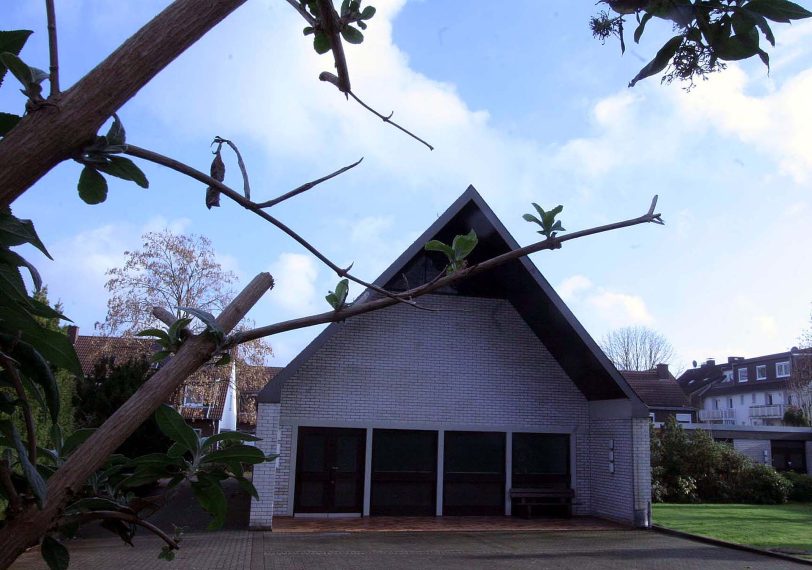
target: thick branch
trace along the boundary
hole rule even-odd
[[[363,156],[361,159],[334,172],[321,178],[315,180],[304,184],[274,199],[264,202],[255,204],[258,208],[266,208],[271,207],[286,200],[311,189],[317,185],[341,174],[353,168],[358,165],[363,161]]]
[[[314,17],[309,14],[304,6],[297,0],[287,0],[288,3],[306,20],[311,27],[315,27],[317,23]]]
[[[22,410],[26,427],[27,436],[28,454],[29,461],[36,466],[37,456],[37,445],[35,424],[30,404],[17,369],[11,358],[0,351],[0,364],[6,370],[13,385],[18,398],[22,403]]]
[[[103,465],[109,455],[164,402],[168,400],[175,389],[193,372],[212,357],[217,347],[213,337],[204,334],[190,337],[173,357],[139,388],[137,392],[123,405],[77,449],[47,482],[47,498],[41,511],[34,506],[28,506],[16,517],[0,530],[0,569],[8,568],[24,549],[36,543],[59,515],[65,504],[83,485],[87,478]],[[225,308],[216,320],[224,332],[230,332],[248,311],[273,284],[273,279],[268,273],[261,273]]]
[[[662,224],[661,214],[653,212],[657,201],[656,195],[648,212],[641,216],[618,222],[574,232],[560,237],[551,238],[517,249],[470,266],[397,295],[399,297],[411,299],[421,296],[461,280],[466,279],[504,264],[539,251],[560,248],[563,242],[645,223],[655,223]],[[225,346],[230,347],[253,340],[292,330],[328,323],[342,321],[348,318],[394,305],[397,301],[389,297],[385,297],[352,305],[344,309],[286,321],[238,333],[232,336]]]
[[[72,156],[92,139],[105,121],[171,62],[247,0],[175,0],[75,85],[63,93],[56,106],[46,106],[25,116],[20,122],[0,143],[0,208],[8,206],[58,163]]]
[[[54,4],[54,0],[46,0],[47,24],[49,44],[50,68],[50,76],[49,80],[50,86],[50,98],[60,93],[59,80],[59,73],[58,50],[56,20]]]
[[[161,529],[155,525],[133,514],[116,511],[92,511],[94,512],[83,513],[74,517],[69,517],[65,522],[69,523],[77,521],[81,523],[88,522],[94,520],[115,519],[120,520],[143,527],[159,537],[172,549],[179,549],[179,544]]]
[[[7,461],[4,459],[0,461],[0,484],[3,488],[8,499],[10,514],[16,514],[21,508],[22,502],[14,486],[11,476],[11,469]]]
[[[317,0],[319,12],[319,23],[322,30],[330,40],[331,48],[334,58],[335,66],[338,78],[338,89],[345,94],[351,92],[351,87],[347,65],[340,34],[340,24],[338,15],[334,9],[332,0]]]

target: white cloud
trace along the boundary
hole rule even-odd
[[[597,311],[601,318],[612,327],[617,327],[635,325],[650,325],[654,320],[649,312],[643,299],[639,296],[609,291],[603,291],[595,295],[590,296],[587,300],[588,304]]]
[[[561,282],[557,288],[558,293],[565,302],[568,302],[576,300],[580,293],[593,287],[592,282],[586,277],[582,275],[574,275]]]
[[[274,279],[274,289],[267,295],[272,303],[286,312],[299,315],[315,311],[315,285],[318,274],[318,269],[312,257],[307,255],[290,253],[282,253],[271,266],[270,271]]]
[[[390,216],[367,216],[353,223],[350,235],[350,239],[354,242],[367,245],[373,242],[380,241],[383,233],[391,228],[393,224],[393,218]]]

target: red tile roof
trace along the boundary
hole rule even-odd
[[[656,370],[650,371],[621,371],[621,373],[635,392],[645,404],[651,408],[687,408],[691,407],[687,397],[673,376],[663,379],[659,378]]]

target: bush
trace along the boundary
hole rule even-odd
[[[737,502],[761,504],[785,503],[793,486],[770,466],[757,464],[728,444],[716,442],[708,433],[702,430],[686,431],[671,417],[660,430],[652,430],[651,439],[652,485],[652,501],[657,502],[691,503],[696,502]]]
[[[810,425],[809,420],[804,414],[803,410],[797,406],[787,406],[783,419],[784,426],[807,427]]]
[[[812,476],[789,471],[782,474],[782,475],[792,486],[789,496],[789,500],[801,502],[812,502]]]

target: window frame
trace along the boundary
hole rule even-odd
[[[757,365],[756,368],[756,379],[757,381],[762,380],[766,380],[767,378],[767,366],[766,364],[764,365]]]
[[[787,378],[791,375],[790,366],[790,361],[783,361],[775,363],[776,378]],[[787,371],[783,374],[779,372],[779,367],[781,367]]]
[[[739,383],[743,383],[748,381],[749,379],[749,375],[748,368],[746,367],[742,367],[737,369],[737,379]]]

